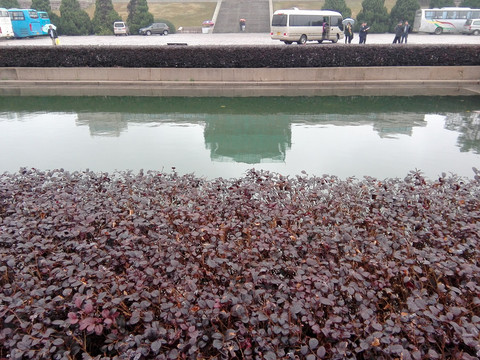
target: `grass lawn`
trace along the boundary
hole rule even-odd
[[[212,19],[215,10],[216,4],[215,2],[182,3],[170,2],[155,2],[148,4],[149,10],[154,16],[155,20],[164,19],[162,20],[167,20],[174,24],[176,28],[181,27],[201,26],[203,21]],[[113,2],[114,8],[124,21],[127,19],[128,13],[127,7],[128,5],[128,1],[123,2]],[[93,18],[95,9],[94,3],[85,10],[91,18]]]

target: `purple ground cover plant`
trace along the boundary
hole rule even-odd
[[[480,358],[480,172],[470,179],[445,174],[434,180],[426,180],[419,171],[412,171],[403,179],[342,179],[332,176],[288,176],[251,169],[243,178],[210,180],[176,173],[144,172],[95,173],[91,172],[43,171],[23,168],[16,174],[0,174],[0,358],[21,359],[460,359]]]

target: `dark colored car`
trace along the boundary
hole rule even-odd
[[[153,34],[168,35],[169,31],[170,30],[168,25],[164,23],[154,23],[146,27],[139,29],[139,34],[149,36]]]

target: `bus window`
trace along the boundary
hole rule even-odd
[[[338,26],[342,29],[343,29],[342,18],[337,16],[332,16],[331,21],[331,26]]]
[[[14,12],[10,12],[11,18],[13,20],[17,20],[21,21],[25,20],[24,13],[20,11],[12,11]]]
[[[290,18],[290,26],[309,26],[310,22],[309,16],[307,15],[291,15]]]
[[[467,19],[468,12],[466,11],[458,11],[457,13],[457,17],[460,19]]]
[[[436,11],[435,13],[435,17],[433,18],[439,19],[443,19],[444,17],[444,12],[442,11]]]
[[[476,18],[480,18],[480,11],[473,11],[471,17],[472,19]]]
[[[449,11],[446,13],[446,17],[444,18],[449,19],[455,19],[456,17],[456,13],[453,11]]]
[[[29,11],[29,14],[30,18],[34,19],[38,19],[38,15],[37,11]]]

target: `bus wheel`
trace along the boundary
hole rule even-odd
[[[442,34],[443,30],[443,28],[439,27],[437,27],[434,32],[437,36],[438,35]]]
[[[304,33],[300,38],[298,42],[296,43],[301,44],[303,45],[306,44],[307,40],[307,37]]]
[[[323,40],[318,40],[319,45],[320,44],[323,43]]]
[[[285,44],[288,45],[292,44],[292,41],[284,41]]]

